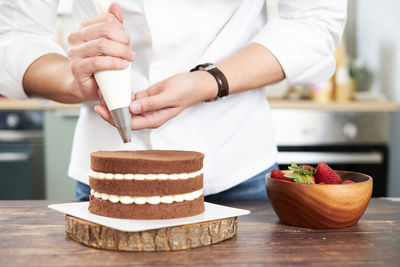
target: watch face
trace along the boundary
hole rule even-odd
[[[212,63],[209,63],[208,65],[204,67],[204,71],[205,70],[207,71],[212,69],[217,67],[216,66],[216,65]]]

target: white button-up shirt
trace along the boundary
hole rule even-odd
[[[261,44],[271,51],[280,63],[290,84],[315,84],[327,79],[334,73],[335,65],[332,53],[339,42],[345,24],[347,1],[280,0],[279,17],[268,21],[265,0],[123,0],[117,1],[123,9],[125,31],[132,37],[131,45],[138,57],[132,65],[132,92],[138,92],[159,81],[180,72],[186,72],[199,63],[215,62],[254,42]],[[190,107],[157,129],[134,131],[131,143],[122,144],[117,130],[101,119],[93,110],[94,103],[86,103],[82,105],[75,133],[69,170],[69,176],[88,184],[89,152],[100,150],[174,149],[183,150],[195,150],[205,153],[205,194],[217,193],[236,185],[270,167],[276,160],[277,151],[274,141],[269,105],[261,88],[234,94],[218,102],[200,103]],[[31,63],[41,56],[50,53],[66,54],[56,42],[56,13],[58,0],[1,0],[0,7],[0,93],[12,98],[26,99],[22,84],[23,75]],[[91,0],[75,0],[73,9],[76,22],[95,16],[97,11]]]

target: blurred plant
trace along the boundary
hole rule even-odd
[[[356,59],[350,59],[349,69],[349,73],[350,77],[358,80],[364,76],[367,76],[369,72],[367,67],[360,59],[354,58]]]

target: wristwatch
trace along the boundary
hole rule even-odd
[[[202,71],[206,71],[210,73],[215,79],[217,82],[218,88],[218,92],[216,98],[206,101],[207,102],[215,101],[220,99],[229,95],[229,89],[228,82],[225,76],[222,72],[222,71],[217,68],[215,64],[211,63],[204,63],[206,64],[201,64],[190,70],[190,72],[201,70]]]

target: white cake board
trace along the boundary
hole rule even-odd
[[[240,216],[250,214],[249,210],[228,207],[211,203],[205,202],[205,212],[195,216],[175,219],[155,220],[143,220],[119,219],[106,217],[93,214],[88,211],[89,202],[75,202],[71,203],[55,204],[47,206],[51,209],[91,222],[122,231],[131,232],[136,232],[157,229],[175,226],[204,222],[227,218]]]

